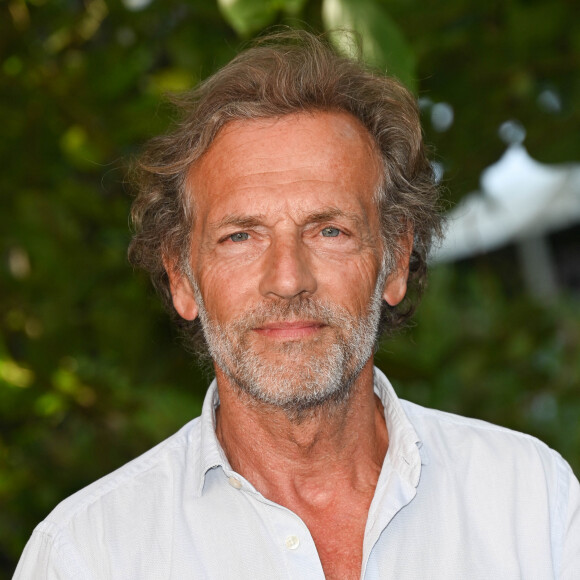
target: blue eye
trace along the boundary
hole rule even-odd
[[[339,229],[332,227],[325,227],[321,232],[322,236],[327,237],[336,237],[341,233]]]
[[[238,232],[229,236],[229,239],[234,242],[238,242],[245,241],[249,239],[249,234],[245,232]]]

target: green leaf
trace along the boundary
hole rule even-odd
[[[297,16],[300,12],[307,0],[218,0],[218,5],[222,14],[225,19],[240,36],[247,37],[273,23],[279,11],[281,11],[290,16]]]
[[[255,0],[218,0],[218,5],[225,19],[240,36],[245,37],[267,26],[272,23],[276,16],[277,10],[277,4],[271,1]]]
[[[291,16],[295,16],[299,14],[302,10],[307,1],[308,0],[280,0],[279,4],[281,4],[285,13]]]
[[[382,6],[372,0],[323,0],[322,15],[325,28],[331,32],[331,38],[338,48],[347,54],[354,56],[358,53],[356,37],[347,33],[351,31],[357,33],[362,43],[362,56],[369,65],[385,70],[389,74],[396,77],[412,90],[416,90],[415,56],[399,28]]]

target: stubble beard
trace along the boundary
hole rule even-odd
[[[366,312],[359,316],[352,314],[342,307],[310,297],[274,300],[263,303],[227,324],[222,324],[209,316],[198,285],[192,275],[187,273],[198,305],[200,321],[211,358],[235,387],[251,401],[282,409],[291,421],[299,422],[310,412],[324,408],[330,409],[345,402],[350,396],[354,382],[373,353],[377,338],[381,312],[383,287],[386,279],[386,268],[383,264]],[[260,328],[267,322],[304,320],[320,322],[321,327],[315,338],[265,343],[257,339],[253,329]]]

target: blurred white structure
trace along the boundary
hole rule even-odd
[[[511,243],[517,244],[525,279],[531,292],[540,297],[551,297],[558,291],[545,235],[580,222],[580,163],[559,165],[546,165],[533,160],[521,144],[511,144],[498,162],[485,169],[481,176],[481,191],[469,194],[449,213],[445,239],[432,257],[433,261],[440,262],[457,260],[493,250]]]

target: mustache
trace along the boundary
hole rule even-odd
[[[288,322],[295,320],[307,320],[329,326],[342,326],[351,323],[353,316],[345,309],[335,304],[330,304],[308,297],[288,300],[282,299],[260,304],[248,311],[242,316],[230,323],[235,330],[241,332],[248,331],[262,326],[267,323]]]

